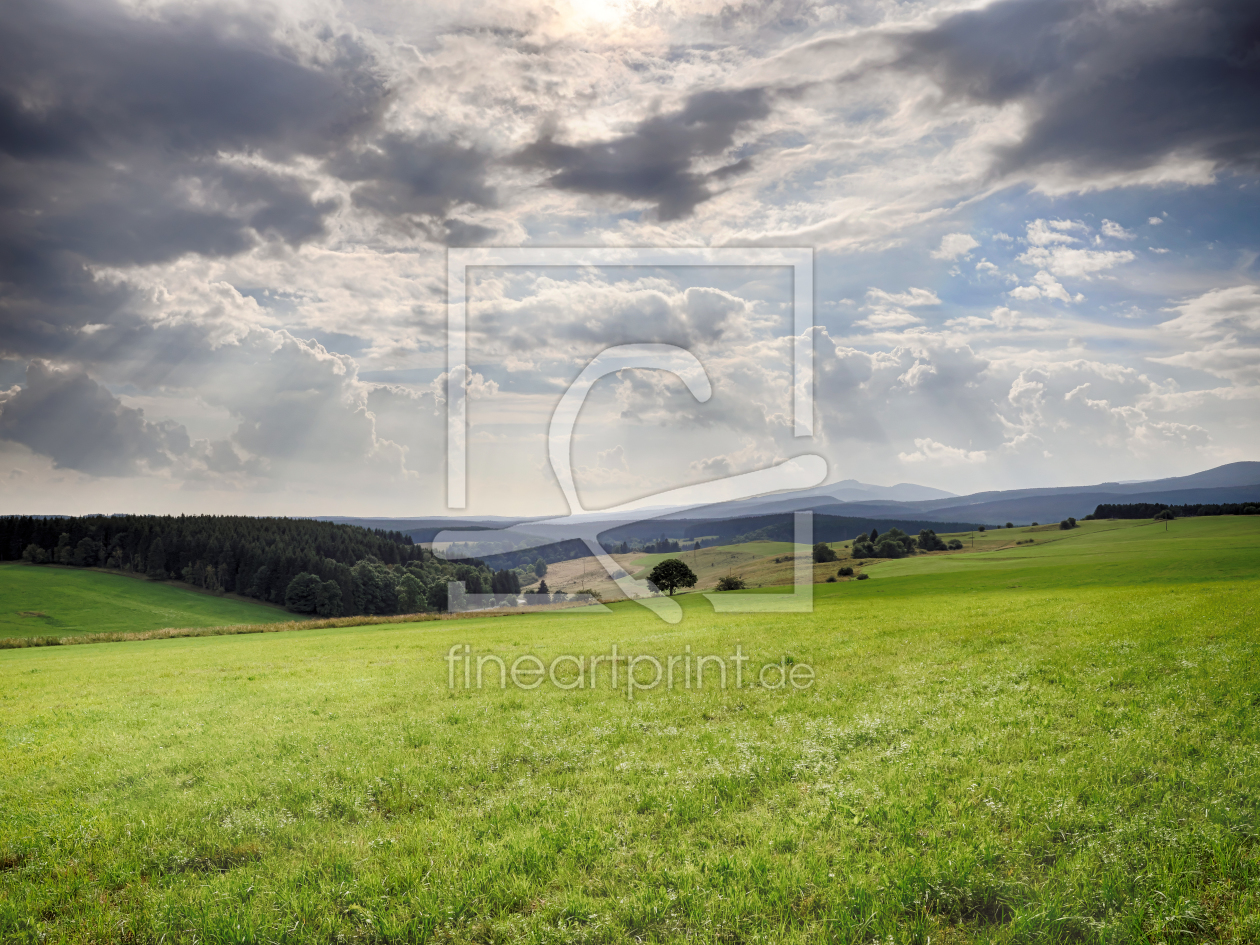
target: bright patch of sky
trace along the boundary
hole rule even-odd
[[[665,341],[692,349],[709,371],[715,395],[702,405],[671,375],[636,370],[599,382],[579,420],[573,458],[586,506],[596,507],[818,451],[835,478],[887,484],[909,480],[957,492],[1169,476],[1257,456],[1260,344],[1260,129],[1254,107],[1254,63],[1235,47],[1260,24],[1255,4],[1236,0],[1083,6],[1055,0],[1002,0],[964,10],[947,3],[434,3],[319,2],[77,5],[62,1],[18,7],[6,21],[14,52],[0,63],[0,93],[19,103],[4,150],[0,270],[0,494],[8,512],[199,511],[382,515],[444,514],[447,246],[790,246],[814,250],[817,423],[813,438],[793,436],[790,389],[792,276],[788,269],[564,268],[478,270],[470,286],[470,514],[552,514],[566,511],[547,462],[546,424],[565,386],[604,346]]]

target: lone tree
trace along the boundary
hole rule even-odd
[[[814,545],[812,551],[812,555],[814,563],[825,563],[839,560],[836,552],[825,543],[819,542]]]
[[[697,583],[697,576],[681,559],[671,558],[662,561],[654,567],[647,580],[660,590],[667,590],[671,597],[677,588],[692,587]]]
[[[548,570],[547,563],[539,556],[532,565],[532,569],[535,575],[539,578],[544,578]]]

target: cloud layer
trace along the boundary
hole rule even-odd
[[[669,376],[635,371],[600,383],[582,417],[574,456],[593,505],[751,468],[812,448],[827,453],[837,476],[968,489],[1175,473],[1254,455],[1260,375],[1260,276],[1256,264],[1260,8],[1243,0],[1000,0],[967,10],[935,3],[721,7],[668,3],[592,9],[570,4],[234,4],[205,0],[190,5],[15,1],[7,6],[0,48],[0,475],[9,508],[96,509],[103,494],[161,509],[417,514],[444,511],[445,250],[448,245],[788,245],[814,248],[818,425],[812,442],[791,435],[791,278],[782,270],[483,269],[472,273],[470,315],[472,512],[562,511],[545,459],[545,425],[563,387],[602,346],[646,340],[688,346],[707,365],[715,396],[699,405]],[[39,478],[64,477],[64,494],[30,490]]]

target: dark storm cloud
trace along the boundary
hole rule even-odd
[[[345,155],[330,164],[331,169],[344,180],[364,182],[354,190],[354,202],[390,215],[415,213],[429,215],[443,215],[453,206],[464,203],[487,206],[494,202],[494,195],[484,182],[486,158],[474,149],[431,137],[410,138],[392,133],[373,143],[371,148],[352,155]]]
[[[155,264],[190,253],[216,257],[241,253],[263,240],[281,240],[294,247],[323,235],[337,201],[315,197],[311,178],[293,162],[304,156],[359,183],[355,199],[437,216],[429,224],[439,241],[464,224],[444,218],[454,204],[492,202],[483,180],[485,161],[475,151],[431,139],[377,138],[390,91],[372,55],[356,41],[325,36],[316,65],[275,41],[267,23],[227,12],[137,14],[109,1],[86,3],[15,0],[6,4],[0,36],[0,350],[8,354],[55,357],[82,340],[77,331],[86,324],[125,321],[126,292],[92,279],[87,267]],[[265,158],[267,169],[225,154]],[[384,154],[376,163],[346,154]]]
[[[1081,173],[1138,170],[1174,154],[1210,159],[1220,166],[1256,171],[1260,162],[1260,5],[1253,0],[1190,0],[1160,4],[1117,3],[1106,0],[1003,0],[984,9],[956,14],[930,30],[904,36],[899,67],[931,74],[951,98],[996,105],[1022,103],[1031,122],[1023,141],[999,153],[999,172],[1062,163]]]
[[[427,135],[411,136],[390,134],[382,136],[363,149],[342,155],[329,162],[329,170],[344,180],[359,182],[352,195],[354,204],[392,218],[421,218],[418,222],[436,239],[453,243],[479,242],[493,233],[490,229],[445,217],[451,210],[462,205],[493,206],[496,202],[495,192],[486,184],[487,155],[472,147]]]
[[[51,457],[56,466],[104,476],[124,476],[171,465],[172,456],[188,452],[191,443],[184,427],[168,421],[154,423],[146,420],[141,410],[128,407],[80,369],[59,370],[39,360],[28,365],[25,386],[0,404],[0,439],[21,443],[35,452]]]
[[[720,155],[731,146],[738,131],[751,122],[766,118],[771,110],[766,89],[755,88],[734,91],[716,90],[692,94],[679,111],[645,119],[624,135],[609,140],[577,145],[558,144],[548,132],[514,156],[514,163],[554,171],[547,183],[556,188],[594,195],[613,194],[639,201],[654,201],[661,221],[684,217],[713,195],[708,184],[748,168],[746,159],[708,173],[693,170],[696,159]]]
[[[75,3],[17,0],[7,3],[0,49],[0,151],[18,158],[93,159],[111,151],[147,147],[195,157],[220,150],[260,149],[271,155],[324,152],[329,144],[372,122],[380,106],[383,92],[364,51],[343,43],[333,64],[317,69],[300,63],[270,40],[261,24],[224,14],[162,20],[129,14],[114,3]]]
[[[323,69],[304,66],[268,40],[261,27],[244,20],[205,15],[167,20],[132,15],[112,3],[74,4],[17,0],[7,5],[0,37],[0,324],[7,353],[56,355],[74,341],[81,325],[111,320],[126,300],[124,292],[93,281],[85,266],[149,264],[191,253],[215,256],[241,252],[266,235],[296,244],[323,232],[323,217],[336,205],[311,198],[311,185],[293,176],[234,167],[218,159],[222,152],[245,151],[281,161],[299,154],[322,154],[375,121],[386,93],[365,66],[365,54],[347,46]]]

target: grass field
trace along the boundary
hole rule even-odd
[[[465,942],[1240,943],[1260,941],[1260,633],[1260,524],[1252,517],[1175,521],[1169,531],[1099,522],[1032,547],[870,564],[871,581],[817,585],[814,614],[717,616],[700,595],[683,595],[684,621],[670,626],[630,603],[603,617],[549,614],[287,633],[0,651],[0,934],[3,942]],[[605,663],[592,690],[463,688],[461,665],[444,661],[452,645],[467,644],[473,657],[607,653],[612,643],[631,654],[731,654],[738,644],[752,662],[812,667],[817,681],[807,689],[719,686],[625,693],[611,688]]]
[[[791,542],[750,542],[672,553],[614,555],[614,560],[636,579],[645,580],[656,563],[669,558],[681,558],[697,576],[696,592],[713,591],[720,578],[728,574],[742,578],[749,588],[774,587],[792,583],[794,575],[793,553],[809,554],[809,548],[798,549]],[[959,538],[964,544],[963,551],[934,553],[927,558],[917,557],[908,563],[912,571],[924,560],[946,557],[963,557],[982,552],[1011,549],[1024,556],[1035,547],[1056,542],[1069,533],[1062,531],[1057,524],[959,533],[940,533],[942,539]],[[570,592],[585,588],[604,599],[621,599],[623,595],[612,580],[608,578],[595,557],[552,564],[547,573],[549,589]],[[875,559],[852,559],[851,552],[853,541],[828,542],[838,557],[837,561],[813,566],[813,579],[816,584],[836,576],[840,567],[847,565],[860,570],[886,563]],[[1131,522],[1082,522],[1079,530],[1071,533],[1073,538],[1100,530],[1137,527],[1141,523]]]
[[[40,636],[72,636],[80,633],[145,631],[169,627],[197,627],[241,623],[280,622],[293,617],[278,607],[250,601],[219,597],[175,584],[154,582],[132,576],[85,569],[0,563],[0,638]]]

